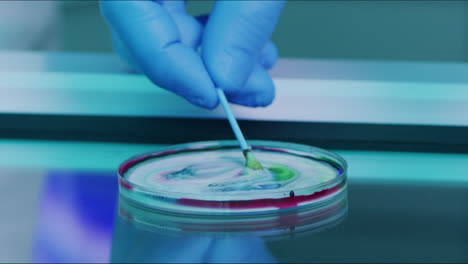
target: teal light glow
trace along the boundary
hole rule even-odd
[[[361,151],[335,151],[347,160],[349,167],[348,179],[355,182],[366,183],[384,182],[390,184],[394,183],[437,184],[463,184],[468,185],[468,154],[411,153],[395,152]],[[0,140],[0,166],[5,167],[34,168],[61,168],[91,170],[111,170],[116,171],[119,165],[125,160],[134,155],[155,150],[162,145],[135,144],[95,143],[72,142],[14,140]]]
[[[404,81],[339,80],[288,78],[276,78],[277,95],[273,104],[267,108],[258,108],[254,109],[233,105],[231,109],[238,119],[261,120],[332,122],[427,125],[447,125],[468,126],[468,92],[467,85],[463,83],[452,83]],[[149,116],[203,118],[225,119],[221,106],[211,111],[194,106],[178,96],[155,86],[142,75],[118,73],[77,73],[55,72],[0,72],[0,112],[15,113],[38,113],[92,115]]]
[[[0,140],[0,166],[4,167],[60,169],[102,170],[107,170],[116,171],[120,163],[134,155],[155,150],[162,145],[119,144],[113,143],[95,143],[73,142],[43,141],[25,140]]]
[[[459,184],[468,185],[468,154],[417,153],[399,152],[355,151],[337,151],[337,153],[343,156],[349,164],[348,177],[351,181],[355,181],[361,184],[366,183],[376,183],[399,184],[403,183],[408,184]]]

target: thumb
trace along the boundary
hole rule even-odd
[[[202,56],[208,71],[216,85],[229,93],[234,93],[243,87],[251,74],[257,62],[258,57],[268,41],[276,25],[285,2],[283,1],[217,1],[207,23],[203,37],[202,50]]]

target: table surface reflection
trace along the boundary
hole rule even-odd
[[[349,210],[346,220],[337,226],[316,234],[287,253],[289,262],[315,261],[324,262],[468,262],[468,155],[454,154],[347,151],[336,151],[348,161],[350,167],[348,193]],[[0,144],[0,188],[2,216],[0,223],[0,262],[110,262],[111,247],[122,237],[113,237],[118,192],[115,172],[120,162],[133,155],[157,149],[158,145],[117,144],[99,143],[2,140]]]

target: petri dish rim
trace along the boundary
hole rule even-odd
[[[217,141],[206,141],[192,142],[161,147],[157,148],[153,151],[133,156],[125,161],[119,166],[118,170],[119,188],[123,185],[127,186],[137,191],[157,195],[162,197],[185,198],[201,200],[205,200],[202,194],[184,193],[171,191],[167,192],[160,190],[156,191],[150,188],[140,185],[131,182],[125,178],[125,173],[130,169],[138,164],[153,158],[164,157],[180,153],[184,153],[222,149],[239,149],[238,142],[234,140],[221,140]],[[328,181],[313,186],[314,189],[320,189],[328,186],[332,187],[345,182],[348,168],[347,162],[340,156],[329,151],[320,148],[302,144],[278,141],[256,140],[248,140],[253,150],[262,150],[282,152],[318,161],[322,161],[331,165],[337,172],[336,177]],[[249,200],[253,198],[266,198],[266,195],[271,195],[271,198],[284,198],[284,191],[272,190],[274,191],[263,191],[259,194],[249,195],[245,200],[240,196],[230,196],[225,194],[211,195],[209,201],[242,201]],[[295,192],[300,193],[311,189],[311,186],[307,186],[292,190]]]
[[[239,237],[252,236],[261,237],[266,240],[271,241],[286,238],[296,238],[330,229],[344,222],[348,215],[348,209],[347,192],[334,196],[333,199],[326,207],[319,208],[321,211],[311,210],[296,210],[285,212],[280,211],[273,213],[258,215],[219,215],[215,214],[209,215],[188,215],[195,218],[186,218],[188,214],[175,214],[170,212],[160,211],[156,212],[149,208],[133,202],[126,197],[120,197],[118,206],[119,210],[119,219],[132,225],[136,228],[148,232],[183,237],[190,235],[209,237]],[[281,216],[286,216],[297,215],[287,221],[281,220]],[[264,225],[267,220],[269,225]]]

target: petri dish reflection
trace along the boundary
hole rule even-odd
[[[123,163],[119,169],[119,182],[120,198],[112,248],[112,261],[123,262],[276,262],[275,252],[270,249],[275,242],[313,234],[340,224],[347,216],[346,162],[338,156],[324,150],[303,145],[279,142],[261,141],[251,141],[253,150],[266,169],[263,173],[245,170],[242,156],[235,141],[214,141],[177,145],[132,158]]]

